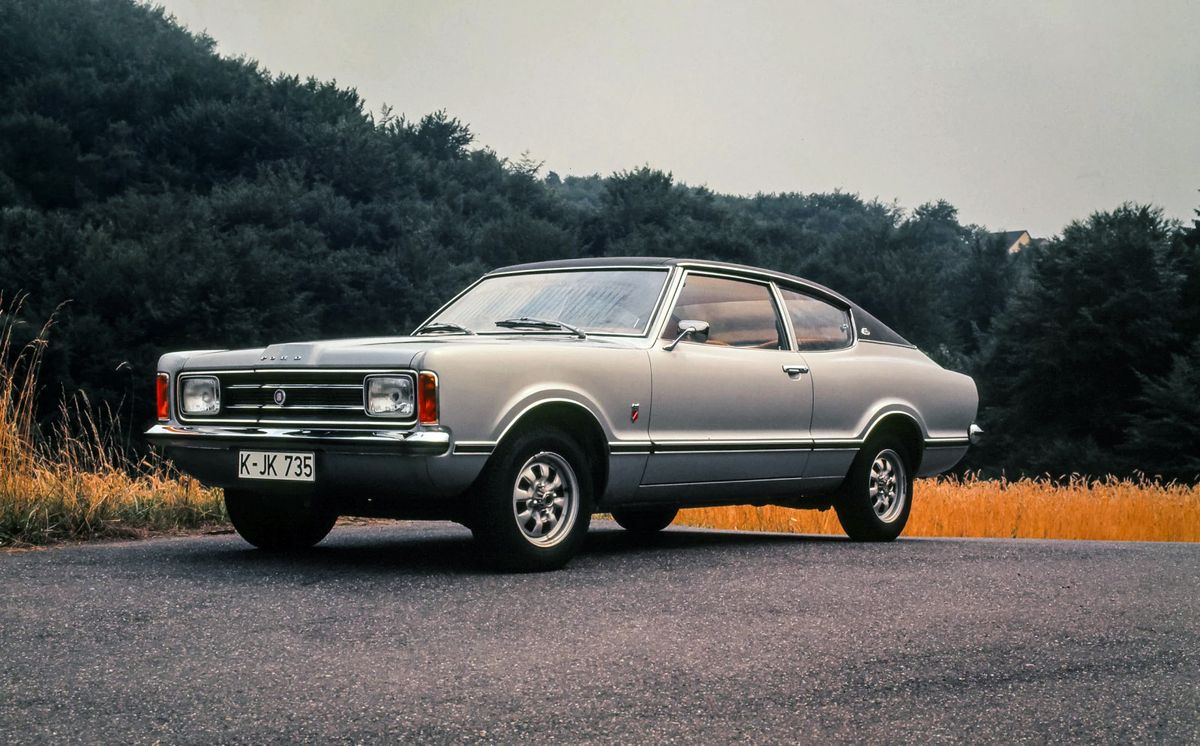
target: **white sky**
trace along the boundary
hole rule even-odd
[[[962,221],[1049,236],[1093,211],[1132,201],[1157,203],[1169,216],[1190,220],[1200,201],[1200,8],[1198,0],[1122,2],[991,2],[952,0],[929,2],[582,2],[561,0],[486,2],[401,2],[397,0],[158,0],[187,27],[213,35],[222,54],[250,56],[272,71],[329,79],[357,89],[373,111],[385,103],[412,119],[441,108],[469,124],[479,143],[515,160],[524,150],[561,175],[604,174],[645,164],[673,172],[678,180],[730,193],[845,190],[911,207],[941,197],[958,206]]]

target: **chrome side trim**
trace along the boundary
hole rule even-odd
[[[651,453],[653,445],[650,441],[610,441],[608,444],[610,454],[614,455],[641,454],[643,455]]]
[[[924,445],[928,448],[940,448],[963,447],[970,445],[971,441],[967,438],[927,438]]]
[[[717,486],[724,485],[760,484],[773,483],[785,483],[792,482],[801,483],[805,481],[806,477],[771,477],[762,478],[735,480],[722,480],[707,482],[678,482],[647,484],[640,485],[640,489],[655,489],[675,487]]]
[[[155,445],[188,447],[193,445],[202,446],[214,443],[238,443],[262,441],[287,441],[289,446],[301,446],[306,444],[343,445],[353,446],[368,445],[385,446],[401,453],[415,455],[438,455],[449,451],[451,437],[449,432],[427,430],[406,432],[335,429],[303,429],[180,425],[158,424],[145,433],[146,438]]]
[[[653,453],[714,453],[745,452],[752,453],[768,451],[807,451],[812,450],[814,444],[810,441],[672,441],[660,443],[655,443],[652,449]]]
[[[495,451],[496,444],[488,442],[472,442],[460,441],[455,444],[454,449],[454,454],[473,455],[490,455]]]
[[[739,452],[758,453],[770,451],[854,451],[861,447],[865,439],[831,439],[806,441],[677,441],[658,443],[647,441],[610,441],[608,445],[611,455],[646,455],[654,453],[724,453]],[[492,454],[499,443],[491,441],[459,441],[454,446],[454,454],[487,455]],[[924,442],[928,448],[960,447],[967,444],[966,438],[927,438]]]

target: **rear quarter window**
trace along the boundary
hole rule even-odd
[[[853,342],[853,332],[851,315],[848,309],[838,307],[808,294],[781,287],[780,292],[792,324],[798,351],[817,351],[843,349],[849,347]]]

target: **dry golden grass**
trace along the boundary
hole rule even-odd
[[[984,480],[971,477],[964,479],[920,479],[914,488],[915,498],[904,536],[1079,539],[1200,542],[1200,485],[1191,486],[1110,478],[1094,482],[1078,478],[1061,484],[1046,480]],[[676,523],[711,528],[821,534],[843,534],[834,511],[792,510],[771,506],[693,509],[682,511]]]
[[[74,539],[139,536],[143,533],[192,529],[225,521],[220,493],[183,476],[154,456],[134,460],[117,442],[117,419],[109,415],[95,416],[85,397],[63,404],[57,427],[47,435],[38,430],[34,402],[39,368],[47,342],[49,321],[29,343],[20,346],[13,340],[19,301],[6,305],[0,297],[0,547],[17,547]]]

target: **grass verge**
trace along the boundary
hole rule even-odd
[[[903,536],[1117,540],[1200,542],[1200,485],[1162,484],[1154,481],[1110,478],[1098,481],[1076,478],[1063,482],[1039,479],[1003,480],[982,480],[969,476],[964,479],[943,478],[919,480],[915,485],[913,508]],[[761,507],[738,507],[682,510],[676,524],[728,529],[838,535],[843,534],[834,511],[795,510],[771,506]]]
[[[134,537],[153,532],[186,531],[226,522],[220,491],[205,488],[193,479],[181,475],[157,456],[135,457],[119,445],[117,419],[107,410],[96,415],[84,396],[63,403],[56,427],[45,433],[38,427],[35,408],[38,374],[51,325],[48,321],[28,343],[16,342],[20,299],[7,304],[0,297],[0,548],[29,546],[67,540]]]

